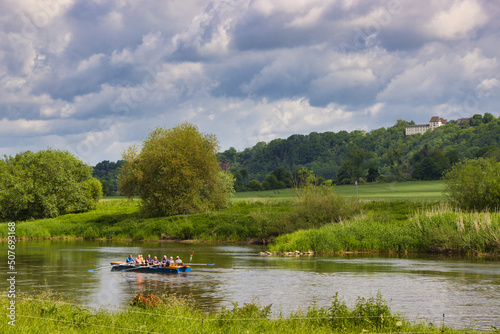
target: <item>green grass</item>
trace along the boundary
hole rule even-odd
[[[234,198],[233,196],[233,201],[250,200],[274,199],[287,200],[296,200],[297,196],[295,190],[291,188],[287,189],[272,190],[262,191],[257,191],[241,192],[235,193]]]
[[[270,235],[277,236],[281,227],[275,222],[280,221],[280,217],[290,209],[291,203],[286,201],[261,202],[257,201],[235,203],[228,208],[212,212],[167,217],[147,218],[141,217],[139,213],[138,201],[121,200],[102,200],[95,211],[77,214],[69,214],[54,218],[20,222],[16,223],[16,238],[75,238],[96,239],[100,238],[113,239],[155,240],[160,239],[241,242],[256,239],[268,239]],[[7,224],[0,224],[0,238],[7,238],[8,233]]]
[[[445,187],[443,181],[414,181],[410,182],[377,183],[375,183],[358,185],[358,199],[376,199],[383,200],[406,199],[423,199],[427,200],[444,199],[444,195],[443,192]],[[335,191],[342,196],[354,198],[356,197],[356,187],[353,185],[344,185],[335,187]]]
[[[160,296],[162,303],[154,307],[129,306],[117,312],[102,308],[95,310],[69,302],[45,292],[41,295],[31,294],[32,298],[26,299],[20,297],[16,299],[16,318],[15,327],[9,325],[7,316],[0,323],[0,332],[5,333],[118,333],[133,331],[164,333],[269,333],[360,333],[368,332],[375,333],[411,333],[440,333],[445,330],[449,333],[476,332],[469,329],[436,328],[433,324],[411,322],[392,312],[379,293],[376,297],[363,298],[359,297],[351,308],[335,294],[329,306],[319,308],[313,303],[288,315],[272,316],[270,306],[262,306],[256,301],[241,306],[234,302],[233,308],[223,308],[216,312],[206,313],[200,310],[190,298],[173,295]],[[8,313],[9,300],[4,294],[0,300],[0,307]]]
[[[414,202],[410,205],[402,200],[388,215],[381,215],[383,208],[392,203],[380,203],[380,208],[372,208],[350,220],[337,224],[326,225],[316,229],[303,230],[278,237],[274,244],[270,245],[270,251],[278,252],[303,251],[314,251],[318,253],[328,254],[353,251],[354,252],[442,252],[460,254],[500,254],[500,213],[496,212],[470,213],[456,211],[446,207],[440,207],[435,204]],[[418,206],[428,208],[415,210]]]
[[[365,199],[388,200],[409,199],[418,199],[431,200],[444,199],[443,191],[445,187],[443,181],[414,181],[410,182],[376,183],[362,184],[358,185],[358,199]],[[236,193],[233,200],[236,201],[256,199],[285,199],[294,200],[298,198],[295,189],[281,189],[279,190],[258,191],[242,192]],[[335,192],[340,195],[347,198],[356,198],[356,185],[343,185],[334,187]]]

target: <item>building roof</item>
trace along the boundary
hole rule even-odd
[[[405,127],[429,127],[429,124],[416,124],[414,125],[408,125]]]

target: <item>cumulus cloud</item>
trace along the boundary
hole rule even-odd
[[[92,165],[104,159],[118,160],[123,147],[140,141],[153,127],[160,126],[171,127],[185,120],[195,123],[205,132],[214,133],[220,140],[222,150],[233,146],[241,150],[258,142],[300,133],[362,129],[366,130],[393,125],[398,118],[423,122],[431,116],[465,117],[475,113],[491,112],[498,117],[499,87],[499,23],[494,18],[500,14],[498,3],[478,0],[448,0],[422,3],[397,0],[358,1],[354,0],[195,0],[191,1],[155,0],[140,2],[127,0],[97,1],[76,0],[18,1],[0,0],[0,154],[13,154],[27,149],[34,150],[55,147],[70,150]]]

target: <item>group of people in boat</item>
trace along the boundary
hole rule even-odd
[[[129,254],[126,260],[126,264],[134,264],[140,266],[156,266],[160,267],[179,266],[184,266],[183,261],[177,256],[175,262],[172,256],[169,258],[165,254],[160,261],[155,255],[152,259],[149,253],[145,259],[141,253],[134,259],[132,254]]]

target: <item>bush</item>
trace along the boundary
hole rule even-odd
[[[69,152],[51,149],[35,153],[28,151],[20,153],[13,157],[0,158],[0,221],[15,220],[23,220],[55,217],[67,213],[88,211],[96,208],[99,199],[102,195],[101,183],[96,179],[92,177],[92,168],[88,166]]]
[[[479,158],[457,163],[450,171],[446,173],[444,179],[446,187],[447,196],[453,204],[465,210],[494,210],[500,208],[500,162],[490,159]]]
[[[335,193],[331,187],[313,186],[302,190],[302,194],[296,205],[291,209],[290,213],[284,216],[284,223],[291,225],[292,229],[318,227],[330,223],[337,223],[350,217],[359,212],[361,207],[358,201],[343,198]]]

